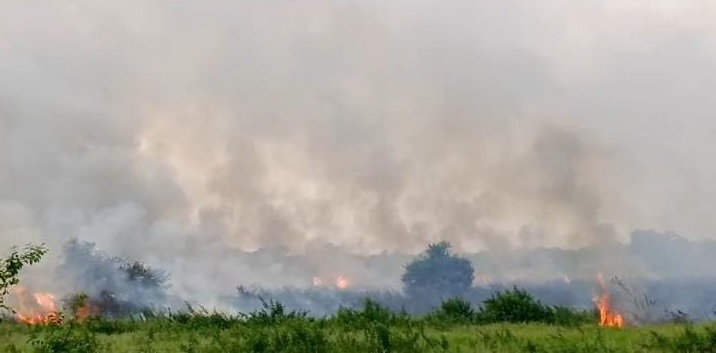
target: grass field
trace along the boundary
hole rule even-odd
[[[483,324],[463,322],[454,319],[430,317],[417,318],[371,309],[340,312],[333,317],[317,319],[294,313],[285,313],[273,307],[249,315],[233,317],[202,312],[169,315],[141,320],[111,320],[93,319],[81,323],[71,321],[59,326],[29,326],[8,322],[0,323],[0,352],[256,352],[319,353],[350,352],[362,353],[401,352],[407,353],[430,352],[716,352],[716,331],[709,324],[691,325],[664,324],[655,326],[617,328],[602,328],[593,323],[573,324]]]
[[[67,328],[53,330],[33,328],[8,324],[0,325],[0,351],[5,352],[297,352],[533,352],[716,352],[713,333],[705,326],[687,328],[674,325],[642,328],[608,329],[591,326],[565,328],[540,324],[503,324],[480,326],[462,326],[445,329],[423,328],[378,328],[347,330],[329,326],[284,324],[258,329],[238,326],[226,328],[196,328],[150,322],[123,332],[106,333],[101,330],[93,331],[83,327],[74,327],[72,332]]]

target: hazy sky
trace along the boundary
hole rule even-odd
[[[634,228],[673,230],[692,238],[713,237],[716,226],[716,161],[716,99],[716,3],[701,0],[469,1],[75,1],[0,0],[0,247],[36,240],[58,245],[74,235],[124,255],[140,257],[199,257],[193,238],[250,249],[280,244],[299,251],[316,242],[332,242],[360,253],[386,250],[419,251],[429,241],[448,239],[465,251],[519,246],[582,246],[625,237]]]

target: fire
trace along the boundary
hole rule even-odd
[[[81,322],[91,318],[98,317],[101,315],[101,308],[93,303],[87,296],[83,294],[78,297],[73,305],[74,318],[78,321]]]
[[[601,295],[595,296],[594,301],[599,311],[600,318],[599,319],[599,325],[605,327],[613,327],[622,328],[625,324],[625,320],[621,314],[613,311],[610,295],[606,284],[605,283],[603,274],[599,273],[598,278],[601,287],[602,293]]]
[[[40,325],[57,324],[61,322],[56,307],[56,300],[55,296],[49,293],[30,293],[25,287],[19,286],[13,289],[12,293],[17,302],[14,306],[16,318],[20,322],[32,325]]]
[[[40,292],[33,293],[26,288],[21,286],[17,286],[11,290],[11,297],[12,305],[16,319],[21,323],[32,325],[37,325],[62,324],[62,320],[57,309],[57,302],[56,298],[53,294]],[[85,296],[80,299],[73,307],[74,319],[81,322],[101,315],[101,308],[96,305]]]
[[[336,280],[336,287],[343,290],[348,288],[350,285],[350,284],[349,280],[342,276],[338,276],[338,277]]]
[[[336,288],[343,290],[344,290],[350,287],[351,285],[350,281],[345,277],[341,275],[339,275],[335,280],[334,284]],[[323,286],[326,284],[325,283],[322,279],[318,277],[314,277],[313,280],[313,285],[316,286]]]
[[[101,312],[100,308],[90,303],[86,303],[78,308],[77,309],[75,315],[76,319],[81,322],[86,320],[92,318],[100,316]]]

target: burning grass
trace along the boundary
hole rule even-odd
[[[365,301],[361,309],[342,308],[335,315],[317,318],[300,311],[291,311],[278,302],[262,300],[263,308],[247,314],[227,315],[189,307],[183,312],[114,319],[93,315],[84,316],[78,313],[101,309],[92,307],[90,298],[81,294],[72,298],[77,310],[58,325],[19,325],[15,323],[0,323],[0,352],[241,352],[291,352],[296,353],[349,352],[353,353],[386,352],[627,352],[707,352],[716,350],[716,330],[706,326],[692,327],[688,326],[626,327],[617,330],[602,327],[602,313],[598,307],[592,312],[581,312],[566,308],[547,306],[534,299],[527,291],[515,289],[497,293],[477,308],[460,299],[449,299],[430,314],[417,316],[393,312],[373,301]],[[37,298],[43,297],[23,290],[24,298],[37,300],[30,303],[50,310],[52,306]]]
[[[361,309],[341,309],[335,315],[318,318],[312,317],[301,311],[291,311],[278,302],[264,301],[261,309],[247,314],[227,315],[189,307],[185,312],[118,319],[72,316],[60,325],[21,325],[0,322],[0,337],[7,337],[0,344],[0,352],[115,352],[291,352],[296,353],[349,352],[353,353],[386,352],[632,352],[707,352],[716,350],[716,330],[706,326],[692,327],[688,326],[628,327],[618,330],[602,327],[600,312],[580,312],[565,308],[546,306],[535,300],[525,291],[516,288],[496,294],[478,308],[473,308],[470,303],[457,299],[448,300],[430,314],[417,316],[393,312],[373,301],[365,301]],[[75,300],[83,309],[87,298],[79,295]]]
[[[342,308],[334,315],[317,318],[300,311],[291,311],[278,302],[260,300],[264,307],[251,313],[232,316],[189,308],[185,312],[160,314],[149,312],[142,316],[123,315],[115,316],[119,311],[113,309],[120,301],[110,292],[104,291],[97,298],[81,294],[70,297],[64,302],[65,316],[59,310],[60,304],[54,295],[21,287],[12,288],[17,310],[10,319],[0,323],[0,352],[169,352],[290,352],[294,353],[353,352],[522,352],[716,352],[716,329],[706,326],[628,327],[622,313],[615,309],[612,296],[600,275],[600,292],[594,298],[595,310],[591,312],[545,305],[532,297],[527,291],[516,288],[496,293],[476,309],[467,301],[455,298],[447,300],[430,314],[410,316],[405,312],[398,314],[368,299],[361,309]],[[163,280],[141,263],[126,263],[106,260],[107,266],[135,285],[157,290]],[[339,276],[332,287],[343,294],[350,286],[350,281]],[[251,296],[251,292],[239,290],[241,294]],[[322,280],[313,283],[322,287]]]
[[[29,326],[6,323],[0,325],[0,352],[202,352],[288,352],[299,353],[348,352],[352,353],[385,352],[612,352],[712,352],[716,346],[716,330],[706,325],[695,327],[671,325],[652,327],[630,327],[620,330],[607,329],[594,324],[567,326],[534,323],[528,324],[513,324],[501,323],[482,325],[451,321],[444,316],[440,319],[393,314],[373,304],[368,304],[361,310],[345,311],[334,316],[317,319],[309,317],[300,312],[288,312],[278,303],[268,303],[264,309],[245,315],[230,316],[199,310],[138,320],[107,320],[99,318],[57,326]]]
[[[595,295],[594,302],[599,313],[599,325],[605,327],[610,327],[623,328],[626,323],[623,315],[615,310],[613,301],[603,275],[601,272],[598,276],[601,292],[600,294]]]
[[[31,325],[46,325],[60,322],[55,296],[49,293],[37,292],[33,293],[25,287],[17,286],[12,289],[11,293],[15,303],[14,308],[16,318],[19,322]]]
[[[90,319],[102,316],[104,310],[97,302],[85,294],[77,294],[65,299],[63,304],[58,300],[54,294],[42,292],[34,292],[23,286],[15,286],[10,293],[10,297],[13,308],[11,318],[18,323],[33,326],[39,326],[62,325],[64,320],[61,308],[65,310],[68,315],[69,319],[80,323]]]

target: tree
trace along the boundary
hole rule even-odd
[[[444,241],[436,244],[430,244],[425,252],[405,266],[405,272],[401,278],[406,294],[414,298],[418,297],[440,301],[446,299],[463,295],[472,285],[474,278],[474,270],[469,260],[456,256],[450,252],[451,244]]]
[[[121,259],[116,260],[120,263],[119,267],[126,275],[128,282],[136,283],[144,288],[159,289],[164,289],[167,285],[170,276],[164,271],[159,269],[155,269],[144,263],[139,261],[129,261]]]
[[[65,300],[70,303],[75,302],[78,297],[86,296],[88,303],[97,308],[103,316],[114,317],[139,312],[146,308],[165,303],[169,277],[167,273],[160,269],[155,269],[140,261],[133,261],[118,257],[111,257],[96,248],[96,244],[89,242],[82,242],[74,238],[63,247],[64,257],[57,271],[76,288],[81,291]]]
[[[0,259],[0,309],[12,310],[4,303],[4,297],[8,294],[11,287],[18,284],[19,280],[18,276],[20,272],[25,266],[34,264],[40,261],[43,256],[49,251],[43,244],[39,246],[27,245],[20,251],[15,247],[11,248],[11,252],[8,258],[4,259]]]

